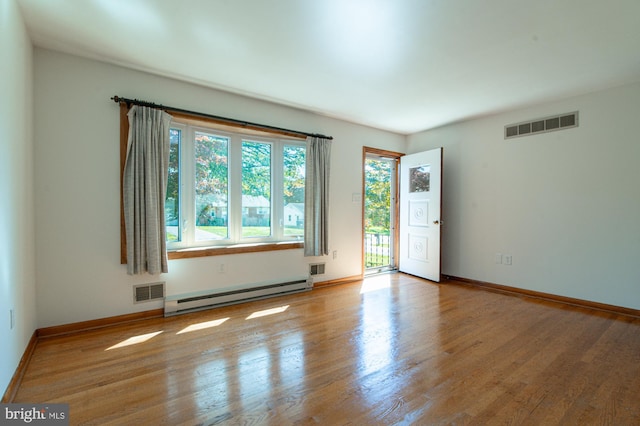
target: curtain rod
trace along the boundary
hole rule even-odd
[[[128,105],[136,105],[149,107],[164,110],[168,112],[172,111],[180,113],[218,120],[243,127],[253,127],[261,129],[284,132],[292,134],[321,138],[332,140],[333,136],[327,136],[320,134],[310,133],[282,128],[250,122],[219,116],[193,111],[173,107],[135,99],[130,99],[117,96],[110,97],[114,102],[119,103],[125,102]]]

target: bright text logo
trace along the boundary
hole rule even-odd
[[[69,424],[69,404],[0,404],[0,425],[8,425],[31,424],[45,426],[45,425],[60,426]]]

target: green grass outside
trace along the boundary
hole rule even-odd
[[[198,226],[197,228],[198,230],[207,232],[214,235],[219,239],[223,238],[227,238],[227,227],[223,226]]]
[[[391,263],[388,255],[382,255],[374,256],[369,253],[365,253],[365,267],[367,268],[383,266],[387,266]]]
[[[243,233],[243,238],[262,237],[267,237],[271,235],[271,231],[269,227],[259,227],[245,226],[242,231]],[[218,239],[222,239],[227,238],[227,228],[223,226],[197,226],[198,230],[213,234]],[[286,227],[284,232],[285,236],[304,236],[304,230],[300,228]],[[179,240],[176,235],[167,232],[167,241],[171,242]]]
[[[374,226],[372,226],[365,229],[365,233],[376,234],[386,235],[390,235],[390,230],[386,228]]]

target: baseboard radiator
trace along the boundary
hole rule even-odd
[[[310,277],[291,280],[292,281],[256,285],[249,287],[248,286],[218,289],[212,292],[200,292],[166,297],[164,305],[164,316],[166,317],[191,312],[257,300],[289,294],[297,293],[311,290],[313,287],[313,282]]]

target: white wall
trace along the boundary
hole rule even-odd
[[[640,116],[640,84],[634,84],[534,107],[452,125],[408,137],[408,152],[414,152],[444,145],[443,250],[443,273],[451,275],[636,309],[640,309],[640,147],[637,127]],[[503,129],[505,125],[579,109],[580,127],[540,135],[504,140]],[[513,255],[513,266],[495,264],[495,253]]]
[[[440,128],[407,138],[301,111],[111,65],[36,48],[34,57],[35,87],[35,174],[38,311],[38,328],[159,308],[161,303],[132,304],[132,284],[167,281],[168,295],[306,275],[307,264],[320,259],[303,257],[300,250],[212,257],[170,261],[168,275],[130,277],[119,263],[119,118],[117,105],[108,98],[114,95],[145,99],[174,106],[284,127],[333,135],[330,246],[339,253],[336,260],[324,256],[328,272],[318,280],[329,280],[358,275],[361,269],[361,205],[352,201],[352,194],[361,192],[361,158],[363,145],[398,151],[414,152],[437,146],[445,146],[443,273],[615,305],[640,309],[640,274],[635,262],[640,253],[640,169],[635,166],[640,150],[633,127],[640,111],[640,85],[633,85]],[[506,141],[502,138],[504,124],[575,110],[580,110],[580,128]],[[494,264],[497,252],[514,256],[512,266]],[[218,273],[220,263],[225,263],[225,274]]]
[[[187,109],[304,131],[323,133],[334,137],[332,153],[330,248],[339,252],[336,261],[331,256],[320,258],[327,263],[326,274],[316,281],[330,280],[361,274],[361,204],[352,202],[352,193],[361,193],[361,161],[363,145],[398,151],[403,150],[406,142],[404,137],[355,125],[306,112],[102,63],[40,49],[35,49],[35,133],[38,314],[38,326],[43,327],[117,315],[158,308],[162,305],[157,302],[134,305],[132,301],[132,284],[166,281],[168,295],[307,275],[308,264],[321,259],[303,257],[302,250],[293,250],[169,261],[169,274],[133,277],[126,275],[126,267],[119,264],[119,108],[110,98],[114,95],[143,99]],[[218,273],[220,263],[225,263],[225,274]]]
[[[33,198],[33,148],[32,125],[33,114],[32,77],[32,48],[18,8],[14,0],[0,0],[0,51],[2,55],[0,62],[0,147],[0,314],[0,395],[3,394],[36,327],[35,290],[35,264]],[[15,328],[10,328],[10,312],[13,308],[15,316]]]

